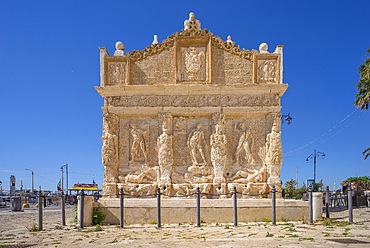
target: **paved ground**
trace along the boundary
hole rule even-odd
[[[354,209],[354,224],[348,224],[348,211],[344,209],[331,213],[331,219],[318,221],[313,225],[301,222],[278,222],[275,227],[268,223],[239,223],[238,227],[234,227],[232,223],[226,224],[213,224],[203,223],[200,228],[188,224],[166,225],[159,229],[152,225],[131,225],[121,229],[116,226],[101,226],[102,230],[96,227],[90,227],[79,230],[73,221],[75,214],[73,206],[68,206],[66,210],[67,226],[61,226],[61,211],[57,206],[44,209],[43,231],[32,231],[37,228],[38,218],[38,211],[34,208],[26,209],[22,212],[13,212],[8,209],[0,209],[0,247],[124,247],[128,246],[133,247],[216,247],[349,247],[370,247],[370,208],[364,208]]]

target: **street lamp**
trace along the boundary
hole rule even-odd
[[[312,159],[313,157],[314,161],[314,185],[316,182],[316,160],[317,156],[322,157],[322,159],[324,159],[326,155],[325,156],[324,152],[315,151],[317,150],[315,149],[313,154],[312,154],[308,157],[306,159],[306,163],[308,163],[310,159]]]
[[[68,196],[68,164],[63,165],[61,167],[62,177],[61,184],[62,192],[64,192],[64,168],[66,168],[66,181],[67,187],[66,185],[67,191],[66,190]]]
[[[283,124],[285,120],[289,126],[290,125],[292,121],[293,118],[290,116],[290,112],[288,115],[282,115],[281,117],[281,121]]]
[[[24,169],[30,171],[31,171],[32,177],[32,184],[31,193],[33,196],[34,192],[34,174],[33,170],[28,169]]]

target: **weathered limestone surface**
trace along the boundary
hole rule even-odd
[[[117,42],[114,56],[109,55],[105,48],[100,48],[100,86],[95,88],[104,99],[103,113],[102,162],[105,168],[103,190],[103,198],[116,198],[121,187],[125,194],[133,196],[153,196],[159,187],[164,195],[173,196],[184,196],[194,194],[198,186],[204,198],[231,198],[230,192],[236,187],[239,198],[270,198],[271,187],[276,186],[278,196],[281,196],[280,172],[282,165],[282,152],[280,122],[280,99],[288,87],[282,80],[282,46],[278,46],[274,52],[269,53],[267,44],[261,44],[259,51],[242,49],[229,37],[226,42],[206,29],[201,29],[201,22],[191,13],[189,19],[184,21],[184,29],[171,35],[160,43],[156,35],[152,44],[143,50],[125,53],[123,42]]]
[[[165,198],[161,200],[161,223],[166,224],[191,223],[196,223],[196,199],[182,199],[180,200],[171,198],[167,199]],[[145,224],[152,223],[157,221],[157,202],[150,199],[125,199],[124,220],[124,225],[135,224]],[[207,223],[229,223],[234,220],[233,205],[233,199],[201,199],[201,221]],[[238,222],[244,222],[263,221],[267,218],[271,218],[271,199],[240,199],[238,202]],[[278,199],[276,202],[276,215],[278,220],[307,220],[309,216],[308,206],[307,202],[302,201]],[[105,215],[104,223],[119,224],[120,216],[120,211],[119,202],[114,199],[102,198],[99,202],[95,203],[95,207],[99,207]]]

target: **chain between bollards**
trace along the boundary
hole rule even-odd
[[[124,226],[124,197],[123,188],[120,188],[120,228],[123,228]]]
[[[41,231],[43,230],[43,207],[42,194],[41,187],[39,188],[38,201],[38,230]]]
[[[276,225],[276,188],[274,184],[272,187],[272,225]]]
[[[312,190],[312,185],[310,184],[308,189],[309,197],[309,224],[312,225],[313,223],[313,201],[312,192],[313,188]]]
[[[353,206],[352,195],[352,191],[351,184],[349,184],[347,188],[348,188],[347,195],[348,193],[348,203],[349,219],[349,223],[353,223]]]
[[[157,228],[160,228],[161,226],[161,192],[159,187],[158,186],[157,193]]]
[[[237,226],[238,225],[237,212],[237,193],[236,188],[234,185],[233,194],[233,202],[234,218],[234,226]]]
[[[79,225],[82,230],[84,227],[84,190],[81,190],[80,195],[80,209],[79,214],[80,212],[80,219],[79,217],[80,222]]]
[[[201,188],[197,187],[196,192],[196,215],[197,227],[200,227],[200,189]]]
[[[326,214],[326,218],[330,218],[330,214],[329,203],[329,195],[330,191],[329,190],[329,186],[327,186],[326,189],[325,205]]]

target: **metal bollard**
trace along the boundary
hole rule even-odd
[[[313,188],[312,190],[312,185],[310,185],[308,189],[309,195],[309,224],[313,224],[313,201],[312,192]]]
[[[159,187],[158,186],[157,193],[157,228],[160,228],[161,226],[161,192]]]
[[[41,187],[39,188],[38,203],[38,229],[39,231],[43,230],[43,207],[42,194]]]
[[[276,225],[276,188],[274,184],[272,187],[272,225]]]
[[[61,195],[61,202],[62,218],[62,226],[65,226],[66,225],[65,220],[65,199],[64,192],[62,192]]]
[[[124,226],[124,197],[123,188],[120,188],[120,228],[123,228]]]
[[[234,185],[233,196],[233,201],[234,217],[234,226],[237,226],[238,225],[237,214],[237,193],[236,188]]]
[[[330,218],[330,214],[329,203],[329,195],[330,191],[329,190],[329,186],[327,186],[326,189],[325,205],[326,214],[326,218]]]
[[[201,188],[197,187],[196,192],[196,215],[197,227],[200,227],[200,189]]]
[[[80,222],[79,224],[81,229],[85,228],[84,227],[84,192],[85,191],[81,190],[80,195],[80,209],[79,214],[80,212],[80,219],[79,217]]]
[[[353,223],[353,207],[352,196],[352,192],[351,185],[349,185],[348,188],[348,204],[349,218],[349,222],[352,223]]]

